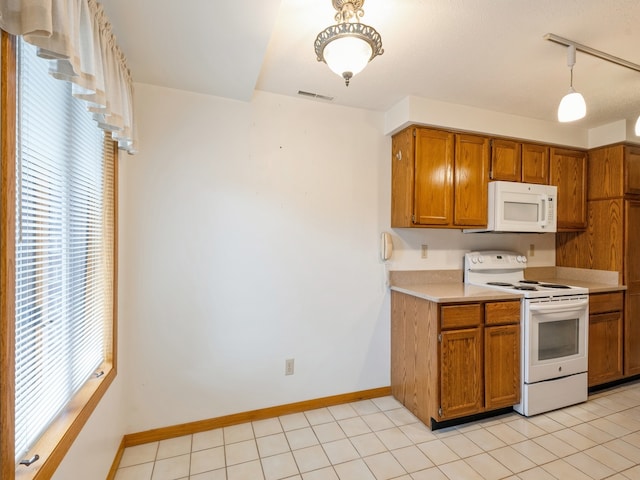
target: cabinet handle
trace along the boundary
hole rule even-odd
[[[397,160],[402,160],[402,152],[400,149],[396,154],[395,156]]]

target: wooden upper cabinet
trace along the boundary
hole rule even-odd
[[[543,145],[531,144],[522,144],[521,150],[522,162],[522,181],[526,183],[549,184],[549,147]]]
[[[447,228],[482,227],[487,225],[487,191],[490,149],[488,138],[420,127],[410,127],[394,135],[392,141],[392,172],[391,227],[442,227]]]
[[[492,180],[520,182],[522,177],[521,144],[514,141],[498,139],[492,139],[491,144],[491,161],[490,176]]]
[[[453,186],[452,179],[454,164],[454,134],[450,132],[419,128],[415,132],[415,177],[414,208],[414,223],[421,225],[448,225],[453,223]]]
[[[391,162],[392,184],[391,207],[391,227],[412,227],[413,204],[414,188],[414,166],[415,150],[413,128],[406,128],[392,137],[392,153]]]
[[[624,146],[620,145],[603,147],[589,151],[588,164],[588,200],[597,200],[621,197],[624,193]]]
[[[595,200],[620,197],[626,194],[631,195],[640,195],[640,148],[620,144],[598,148],[590,151],[588,161],[588,200]]]
[[[491,163],[490,176],[492,180],[510,181],[519,182],[543,184],[548,184],[549,180],[549,147],[542,145],[523,143],[509,140],[497,139],[491,140]]]
[[[490,154],[490,142],[488,137],[464,134],[456,134],[455,141],[454,183],[453,187],[454,195],[454,225],[459,226],[485,226],[487,222],[488,187]]]
[[[625,193],[628,194],[640,195],[640,148],[636,147],[626,146],[625,149]]]
[[[550,148],[550,184],[557,186],[557,227],[559,231],[584,230],[587,226],[587,205],[586,201],[587,191],[587,152],[557,148]]]

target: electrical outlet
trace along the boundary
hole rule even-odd
[[[293,375],[294,373],[294,360],[295,359],[291,358],[285,360],[285,375]]]
[[[531,257],[535,256],[535,246],[532,242],[529,247],[529,256]]]
[[[426,244],[422,244],[421,247],[421,258],[423,259],[427,259],[428,257],[428,245]]]

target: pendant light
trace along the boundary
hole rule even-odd
[[[576,51],[575,45],[569,45],[567,55],[567,64],[570,69],[570,86],[568,94],[563,97],[558,108],[558,120],[561,122],[571,122],[585,117],[586,113],[586,104],[582,95],[573,89],[573,66],[575,65]]]
[[[317,60],[325,62],[333,72],[344,78],[347,87],[352,77],[364,69],[373,58],[384,53],[381,37],[373,27],[360,23],[359,19],[365,14],[362,8],[365,0],[332,0],[333,7],[337,10],[335,17],[337,24],[329,27],[318,34],[314,44]]]

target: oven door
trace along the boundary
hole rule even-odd
[[[523,346],[523,379],[526,384],[567,376],[587,371],[588,365],[587,349],[588,345],[588,296],[582,295],[574,297],[564,297],[540,299],[524,299],[524,322],[525,330]]]

